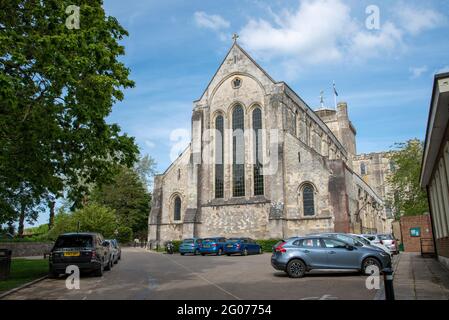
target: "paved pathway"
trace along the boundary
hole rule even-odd
[[[432,258],[424,258],[418,253],[401,253],[397,258],[395,265],[394,284],[395,298],[398,300],[449,300],[449,271],[436,260]]]
[[[289,279],[285,273],[274,270],[270,263],[270,254],[243,256],[181,256],[150,252],[140,248],[124,248],[122,252],[122,260],[103,276],[99,278],[87,276],[81,278],[80,290],[67,290],[63,276],[59,279],[47,279],[6,297],[6,299],[73,299],[77,300],[116,299],[138,300],[147,299],[214,299],[234,300],[239,299],[258,299],[262,300],[285,299],[291,300],[306,299],[314,300],[323,299],[373,299],[377,290],[368,290],[365,285],[366,278],[358,273],[343,271],[337,272],[315,271],[300,279]]]

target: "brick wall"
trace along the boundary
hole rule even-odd
[[[430,215],[422,215],[420,216],[411,216],[401,217],[400,221],[402,237],[402,241],[404,245],[404,251],[409,252],[421,252],[421,238],[426,238],[430,239],[433,238],[431,224],[430,219]],[[420,237],[412,237],[409,230],[413,228],[420,228]],[[427,242],[430,244],[433,242]]]

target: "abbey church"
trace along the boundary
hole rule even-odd
[[[321,107],[314,111],[285,82],[276,82],[235,42],[199,100],[194,101],[191,126],[191,143],[164,173],[155,177],[152,208],[150,213],[148,241],[150,245],[161,244],[168,240],[178,240],[191,237],[234,236],[250,237],[256,239],[276,239],[319,232],[391,233],[391,210],[387,202],[388,188],[386,181],[388,174],[394,169],[386,153],[378,153],[358,155],[356,145],[356,129],[349,119],[347,103],[339,102],[336,108]]]

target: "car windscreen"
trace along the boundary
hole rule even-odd
[[[211,238],[207,238],[202,241],[204,242],[217,242],[217,239]]]
[[[183,243],[190,244],[194,243],[194,239],[187,239],[183,240]]]
[[[226,241],[233,243],[243,241],[243,239],[235,238],[231,238]]]
[[[370,245],[370,242],[366,239],[362,237],[357,237],[359,236],[355,237],[361,242],[366,245]]]
[[[86,235],[72,235],[68,236],[59,236],[55,244],[55,248],[88,248],[93,247],[93,241],[92,236]]]
[[[379,239],[382,240],[393,240],[393,237],[390,235],[378,235]]]

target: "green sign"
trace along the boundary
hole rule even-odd
[[[416,227],[414,228],[410,228],[410,236],[413,237],[420,237],[421,232],[420,227]]]

